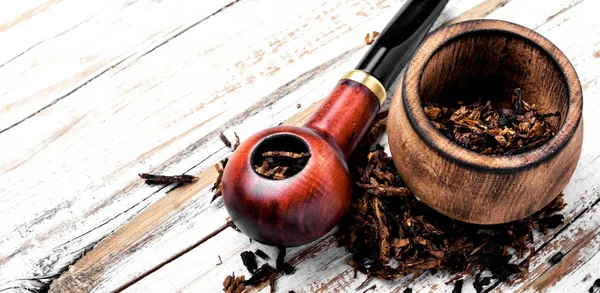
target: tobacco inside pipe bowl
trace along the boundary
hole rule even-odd
[[[280,126],[263,130],[246,139],[231,156],[223,173],[222,188],[225,206],[234,223],[246,234],[257,241],[274,246],[299,246],[313,241],[324,235],[334,227],[348,209],[351,201],[351,181],[346,160],[367,130],[370,123],[374,118],[385,95],[376,96],[368,87],[352,79],[357,75],[365,77],[364,73],[351,71],[337,85],[327,99],[303,127],[289,126]],[[297,154],[310,154],[303,167],[298,168],[283,180],[267,178],[258,172],[256,166],[260,166],[265,152],[289,152]]]
[[[394,82],[412,54],[441,12],[448,0],[408,0],[386,26],[355,69],[346,73],[320,107],[303,127],[281,126],[261,131],[247,139],[238,147],[227,163],[222,176],[222,192],[225,206],[232,220],[240,230],[253,239],[269,245],[280,246],[297,246],[309,243],[323,236],[335,226],[350,206],[352,185],[346,161],[368,130],[386,96],[386,89]],[[295,165],[286,177],[281,169],[275,177],[271,171],[265,172],[269,161],[264,162],[265,168],[260,168],[260,161],[264,159],[264,151],[275,152],[310,153],[303,168]]]
[[[476,224],[499,224],[523,218],[539,210],[550,202],[566,186],[574,171],[581,153],[582,139],[582,91],[576,72],[567,58],[554,44],[535,32],[519,25],[497,20],[477,20],[459,23],[439,30],[424,41],[410,62],[401,83],[394,93],[388,119],[388,134],[391,153],[397,169],[413,193],[429,206],[452,218]],[[478,99],[490,100],[494,105],[507,106],[515,88],[522,88],[522,94],[530,104],[535,104],[540,112],[547,113],[559,112],[556,135],[540,146],[517,155],[486,155],[474,152],[460,146],[436,129],[425,113],[423,106],[428,103],[450,104],[459,99],[467,104]]]
[[[330,143],[310,129],[290,126],[282,126],[262,131],[248,138],[229,159],[227,166],[236,167],[226,169],[224,174],[223,191],[236,194],[236,198],[224,197],[227,209],[232,219],[240,229],[257,241],[270,245],[285,246],[295,246],[314,241],[332,229],[344,212],[348,209],[350,201],[350,179],[343,155]],[[263,150],[274,151],[307,152],[311,154],[303,169],[287,178],[279,180],[265,178],[256,172],[254,166],[260,164],[260,155]],[[255,219],[261,222],[247,221],[248,218]]]

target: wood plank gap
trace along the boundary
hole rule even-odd
[[[54,105],[83,87],[102,75],[125,62],[138,53],[133,53],[118,61],[104,70],[89,78],[84,82],[65,94],[57,98],[31,114],[0,131],[0,135],[29,119],[33,117],[42,111]],[[179,36],[188,31],[194,27],[207,20],[241,0],[234,0],[216,11],[194,23],[185,28],[184,29],[155,46],[134,59],[131,63],[118,70],[120,71],[130,66],[136,61],[145,56]],[[31,47],[17,56],[13,58],[1,66],[1,67],[23,54],[27,51],[38,45],[42,42],[41,42]],[[69,29],[69,30],[88,20],[86,20]]]
[[[212,131],[193,144],[191,149],[187,149],[182,153],[193,152],[197,146],[207,142],[214,138],[222,132],[233,127],[244,119],[255,114],[260,110],[273,104],[299,86],[313,79],[319,73],[346,61],[355,53],[365,46],[360,45],[343,53],[338,57],[334,58],[310,70],[303,73],[289,82],[283,85],[262,99],[252,107],[236,116],[220,127]],[[170,190],[166,191],[167,194],[177,188],[177,185],[169,185],[161,187],[155,191],[138,203],[132,206],[96,227],[83,234],[57,246],[59,247],[77,239],[108,223],[123,214],[134,208],[157,193],[170,186],[172,186]],[[304,118],[311,114],[315,109],[315,107],[308,107],[303,111],[289,118],[286,122],[290,124],[297,124]],[[185,174],[189,172],[216,154],[226,148],[222,147],[186,170]],[[208,176],[216,178],[216,174],[211,168],[207,174],[206,169],[201,173],[200,177]],[[167,163],[157,169],[159,171],[175,162],[168,161]],[[212,182],[208,181],[200,188],[207,188]],[[319,105],[323,99],[314,104]]]
[[[43,42],[47,40],[45,39],[31,46],[15,56],[11,58],[7,61],[4,63],[0,65],[0,69],[1,68],[14,60],[20,57],[29,51]]]
[[[539,246],[533,253],[533,257],[538,254],[564,232],[573,224],[577,222],[580,218],[593,208],[600,203],[600,198],[598,198],[589,206],[585,208],[579,213],[574,217],[567,224],[562,227],[551,237],[546,241]],[[503,282],[497,280],[494,284],[485,290],[484,289],[484,293],[488,293],[490,292],[503,283]],[[546,272],[553,267],[550,266],[541,274],[534,279],[530,283],[526,288],[527,288],[532,284],[538,279],[543,276],[545,272]],[[520,266],[524,265],[526,261],[524,260],[519,263]],[[570,250],[565,253],[566,255]]]
[[[0,135],[5,132],[17,126],[27,120],[33,117],[39,113],[52,106],[75,92],[94,80],[127,60],[132,57],[135,53],[124,58],[116,63],[90,78],[83,83],[77,86],[73,89],[65,94],[57,98],[33,113],[18,121],[4,129],[0,130]]]
[[[120,292],[126,289],[156,271],[187,253],[200,245],[223,231],[228,227],[232,227],[233,223],[229,221],[224,224],[188,247],[155,266],[149,270],[141,274],[130,281],[122,285],[113,291],[111,292]]]
[[[159,172],[166,167],[183,159],[186,153],[191,153],[200,145],[210,140],[211,134],[215,137],[221,132],[226,129],[234,126],[253,114],[266,107],[274,103],[280,98],[288,94],[294,89],[300,85],[310,81],[314,78],[318,77],[318,73],[328,69],[346,61],[355,53],[365,46],[360,45],[345,52],[337,57],[330,60],[302,74],[293,80],[285,84],[270,94],[266,96],[247,110],[234,117],[222,126],[214,130],[193,144],[177,156],[167,161],[155,170]],[[207,168],[198,175],[201,181],[194,184],[194,190],[201,190],[213,184],[217,177],[217,173],[214,168]],[[287,124],[296,125],[305,120],[320,104],[323,98],[313,105],[296,114],[285,121]],[[132,220],[126,222],[114,231],[117,231],[125,226],[133,220],[143,215],[145,210],[133,217]],[[162,201],[168,202],[168,196],[166,196],[153,205],[159,204]],[[188,169],[188,171],[199,165],[210,157],[210,156]],[[100,242],[104,240],[113,233],[109,233],[102,238]],[[211,156],[219,152],[224,148],[221,148],[215,152]],[[79,258],[70,263],[74,264]]]

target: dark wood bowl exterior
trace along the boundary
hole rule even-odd
[[[578,78],[573,67],[563,53],[546,39],[529,29],[507,22],[491,20],[480,20],[461,23],[440,30],[427,39],[417,51],[393,97],[388,120],[389,142],[394,162],[406,183],[418,198],[436,210],[454,219],[477,224],[499,224],[523,218],[541,209],[560,193],[569,181],[577,165],[581,150],[583,137],[582,104],[582,92]],[[542,111],[561,110],[560,128],[552,139],[540,147],[519,155],[507,156],[492,156],[479,154],[460,147],[437,131],[424,113],[422,102],[423,97],[435,99],[451,92],[457,93],[486,82],[486,75],[496,79],[490,85],[499,80],[504,83],[496,87],[496,93],[502,94],[523,84],[523,93],[528,92]],[[503,46],[497,51],[503,54],[496,59],[485,56],[485,51],[477,51],[478,36],[492,51],[496,46]],[[470,82],[447,76],[460,74],[459,70],[473,70],[464,75],[474,79]],[[464,36],[469,36],[469,40],[459,46],[451,47]],[[498,69],[502,74],[484,68],[496,67],[498,62],[515,63],[499,65]],[[477,67],[480,62],[494,62],[491,66]],[[489,36],[498,35],[500,40],[490,40]],[[468,64],[461,68],[461,62]]]
[[[223,174],[222,189],[225,206],[232,220],[240,230],[253,239],[265,244],[277,246],[297,246],[309,243],[321,237],[335,227],[350,205],[352,184],[346,163],[346,159],[366,132],[379,109],[379,102],[373,93],[363,85],[351,80],[341,80],[326,100],[304,127],[282,126],[267,129],[254,134],[243,142],[230,157]],[[282,180],[273,180],[262,177],[254,171],[253,164],[254,153],[264,143],[282,138],[292,140],[289,147],[296,147],[300,144],[305,144],[311,155],[306,165],[299,173]]]

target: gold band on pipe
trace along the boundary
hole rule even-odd
[[[380,105],[384,103],[386,99],[386,91],[384,87],[378,79],[371,75],[363,71],[359,70],[352,70],[345,73],[342,77],[342,79],[346,79],[355,81],[365,86],[370,89],[380,102]]]

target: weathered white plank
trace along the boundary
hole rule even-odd
[[[600,248],[600,206],[596,205],[569,226],[567,230],[562,233],[541,251],[536,256],[533,260],[535,269],[525,276],[528,282],[517,283],[512,286],[505,284],[495,289],[496,292],[512,291],[521,292],[538,292],[542,291],[565,292],[575,289],[579,292],[585,292],[599,276],[600,270],[599,254]],[[578,270],[585,269],[584,265],[595,266],[594,279],[582,282],[584,274],[593,272],[588,268],[587,272]],[[558,264],[552,265],[547,261],[558,252],[562,252],[565,256]],[[587,285],[584,290],[583,285]]]
[[[539,32],[554,42],[564,51],[574,64],[584,85],[584,97],[585,101],[584,114],[586,125],[599,125],[597,99],[600,94],[600,89],[596,82],[600,77],[600,60],[595,56],[600,42],[600,30],[592,28],[597,24],[594,13],[597,9],[598,2],[588,1],[571,8],[573,11],[563,11],[538,28]],[[600,189],[598,173],[600,166],[594,163],[600,152],[600,138],[587,126],[585,144],[577,171],[565,191],[566,201],[569,205],[565,211],[566,222],[576,217],[600,197]],[[569,249],[569,245],[587,238],[579,233],[597,233],[597,216],[588,214],[561,234],[558,240],[552,239],[553,235],[537,238],[536,246],[551,240],[548,246],[558,250]],[[439,275],[433,276],[426,275],[414,280],[406,279],[395,282],[372,282],[378,285],[378,292],[394,291],[409,285],[417,291],[444,290],[449,292],[454,286],[443,284],[452,277]],[[342,291],[358,286],[362,279],[356,281],[352,279],[350,270],[338,272],[316,271],[312,270],[297,278],[297,286],[306,283],[306,278],[315,275],[326,276],[311,284],[311,286],[324,286]],[[526,286],[544,272],[543,265],[555,251],[550,251],[536,256],[532,264],[532,271],[523,281],[515,283],[516,287],[508,287],[504,284],[496,290],[500,292],[508,292]],[[499,9],[488,17],[513,20],[501,17],[513,15],[510,11],[532,11],[516,4],[526,5],[525,1],[511,1],[503,9]],[[472,285],[472,278],[468,278],[464,286],[463,292],[474,292]],[[597,241],[596,237],[589,244],[588,252],[597,250]],[[282,292],[293,287],[293,281],[283,282]],[[580,260],[585,261],[591,256],[589,252],[576,255]],[[557,292],[565,292],[566,287],[558,286],[553,289]],[[591,267],[600,268],[600,263],[591,263]],[[588,220],[592,216],[596,221]],[[569,242],[561,241],[568,238]],[[535,26],[542,25],[535,22]]]
[[[0,284],[15,278],[53,275],[80,255],[81,251],[115,229],[150,203],[163,196],[166,190],[142,185],[135,174],[142,171],[181,173],[200,163],[199,169],[209,167],[218,157],[203,161],[213,153],[226,154],[215,138],[219,131],[268,105],[289,89],[285,87],[273,96],[265,96],[294,78],[351,48],[363,47],[364,32],[383,25],[402,3],[350,1],[334,4],[323,1],[305,2],[294,7],[275,1],[251,1],[237,3],[141,58],[129,58],[51,107],[0,135],[2,151],[0,158],[1,199],[0,214],[7,225],[0,226]],[[277,17],[267,18],[255,17],[264,11],[281,10]],[[233,26],[230,19],[238,19],[248,26]],[[292,113],[300,110],[285,106]],[[205,234],[212,227],[202,227]],[[283,48],[284,41],[293,44]]]
[[[213,244],[200,247],[191,254],[166,266],[159,271],[130,288],[130,292],[145,291],[169,291],[180,290],[193,292],[204,289],[211,290],[219,288],[222,279],[232,267],[237,269],[236,274],[243,273],[240,269],[239,253],[250,248],[254,249],[260,245],[250,246],[242,234],[229,233],[220,235],[211,240]],[[308,292],[329,291],[351,292],[363,281],[364,277],[354,280],[351,269],[343,264],[348,260],[348,255],[340,248],[336,248],[330,238],[308,248],[304,247],[294,250],[292,257],[303,251],[309,255],[298,258],[298,275],[281,277],[278,286],[278,291],[285,292],[292,290]],[[547,36],[561,47],[573,61],[583,80],[597,80],[600,72],[594,71],[578,70],[582,65],[587,66],[595,63],[593,48],[600,38],[596,32],[588,35],[585,43],[579,42],[578,49],[569,49],[559,43],[561,34],[577,31],[587,35],[581,28],[589,26],[593,21],[593,4],[586,4],[581,7],[576,7],[571,11],[564,11],[558,16],[568,18],[575,15],[581,16],[564,24],[552,19],[546,24],[538,28],[538,31]],[[598,188],[598,166],[586,164],[600,153],[598,137],[587,136],[580,165],[571,183],[566,190],[568,206],[565,215],[568,221],[574,218],[599,197]],[[394,291],[409,286],[421,291],[438,290],[452,290],[452,283],[448,287],[444,283],[452,276],[443,276],[439,275],[433,276],[426,275],[412,281],[410,277],[394,282],[373,281],[378,285],[378,292]],[[208,255],[218,254],[220,250],[215,248],[227,246],[226,269],[202,265]],[[547,18],[569,6],[575,6],[577,2],[555,3],[555,12],[546,8],[548,15],[539,22],[532,22],[533,27],[542,25]],[[530,6],[526,1],[515,1],[496,12],[508,16],[515,14],[505,12],[513,9],[521,10]],[[585,107],[586,125],[598,123],[593,105]],[[598,95],[594,86],[589,84],[584,92],[587,106],[592,98]],[[537,240],[536,245],[540,246],[554,236],[550,234]],[[472,279],[467,279],[464,292],[472,292]],[[230,246],[240,245],[241,247],[232,255]],[[561,237],[578,239],[575,235],[562,233]],[[187,272],[184,268],[194,267],[193,272]],[[518,22],[517,19],[503,18],[507,20]],[[533,262],[533,268],[541,262]],[[168,285],[156,286],[167,282]],[[526,280],[518,284],[527,284]],[[492,13],[489,17],[497,18]],[[178,281],[170,282],[173,278]],[[580,38],[576,34],[573,38]],[[551,31],[558,35],[553,36]],[[590,190],[585,192],[584,187]],[[562,26],[561,30],[555,29]],[[189,278],[193,279],[191,284]]]
[[[600,238],[597,233],[589,242],[582,242],[573,249],[578,249],[574,256],[568,256],[563,260],[571,262],[575,262],[581,267],[574,269],[568,264],[566,269],[561,265],[552,267],[544,274],[550,277],[557,278],[557,282],[551,287],[547,288],[547,292],[587,292],[593,285],[597,279],[600,279],[600,248],[598,244],[600,242]],[[599,292],[596,286],[594,293]]]
[[[107,278],[112,276],[111,280],[107,280],[107,286],[112,286],[112,288],[125,280],[134,276],[136,272],[139,272],[146,268],[144,263],[137,262],[141,254],[137,255],[139,246],[138,248],[136,244],[136,258],[132,258],[128,255],[124,254],[118,259],[114,259],[109,266],[114,267],[118,267],[122,270],[115,273],[114,277],[112,271],[109,270],[110,276],[104,276]],[[176,231],[174,232],[177,237],[165,237],[163,238],[172,240],[168,243],[169,247],[162,247],[163,243],[161,242],[157,245],[158,249],[154,248],[146,250],[148,254],[155,258],[155,261],[165,258],[174,252],[197,239],[192,236],[197,235],[202,233],[193,233],[189,232],[185,234]],[[342,71],[338,71],[329,81],[326,85],[324,93],[320,95],[315,95],[315,93],[310,93],[311,98],[320,98],[331,89],[331,85],[338,79]],[[247,133],[249,134],[256,131],[256,125],[250,118],[242,129],[247,128],[248,129]],[[263,122],[257,125],[265,125],[265,120],[268,123],[274,123],[278,120],[273,121],[272,117],[268,116],[273,114],[269,114],[258,120]],[[156,231],[161,231],[171,229],[171,220],[165,222],[165,226],[156,227]],[[188,219],[185,211],[181,214],[177,214],[172,221],[175,222],[182,220],[178,217],[181,216],[185,219]],[[155,247],[150,243],[157,240],[140,239],[144,244],[145,247]],[[84,274],[85,272],[78,271],[81,265],[81,261],[73,267],[74,274]],[[285,108],[294,110],[291,111],[298,111],[295,107],[296,101],[291,100],[293,103],[286,104]],[[198,219],[194,219],[194,221],[198,221],[204,223],[211,223],[205,219],[207,218],[202,217]],[[362,39],[364,35],[361,32],[360,36],[360,40],[354,40],[352,41],[362,45]],[[89,259],[98,253],[99,249],[97,249],[89,254],[88,253]],[[225,217],[224,209],[219,212],[224,216],[219,216],[216,218],[220,221]],[[196,227],[205,233],[207,232],[208,227]],[[354,65],[359,60],[355,59],[346,69]],[[213,227],[219,226],[221,222],[213,223]],[[463,10],[466,10],[469,6],[465,5]],[[273,108],[280,107],[273,104]],[[172,241],[175,238],[180,239],[177,241]],[[178,190],[173,193],[182,192],[182,191]],[[93,270],[95,268],[86,268],[89,270]],[[208,196],[203,199],[208,201]],[[126,269],[128,270],[122,269],[126,267],[132,270]],[[193,210],[191,212],[197,213],[197,211]],[[369,29],[364,29],[361,31],[366,31]],[[356,59],[361,56],[356,55]],[[243,131],[242,131],[242,138],[244,133]],[[236,131],[240,129],[237,127]],[[324,82],[323,80],[318,82]],[[305,99],[302,101],[306,101],[306,97]],[[195,209],[198,209],[197,205]],[[58,283],[61,283],[59,279]],[[106,288],[100,288],[101,290]]]
[[[67,245],[68,249],[71,249],[79,247],[83,247],[82,243],[87,243],[88,244],[92,242],[88,240],[83,240],[81,244],[74,245],[71,243]],[[182,64],[186,64],[185,59],[181,58],[178,62],[179,65],[174,65],[171,71],[167,71],[172,73],[173,75],[176,70],[177,66],[181,66]],[[353,44],[358,45],[361,41],[364,31],[361,31],[357,33],[356,34],[358,42],[357,42]],[[108,138],[113,140],[114,141],[119,142],[120,142],[120,147],[127,144],[123,142],[123,141],[122,137],[119,137],[116,139],[112,138]],[[110,230],[115,227],[119,225],[117,224],[110,227],[108,227],[102,232],[97,233],[99,234],[106,233],[106,231],[110,231]],[[130,203],[126,203],[120,202],[121,206],[128,206],[136,202],[135,200],[131,200]],[[105,133],[109,133],[109,131],[114,131],[120,128],[114,125],[110,125],[112,128],[108,131]],[[88,180],[89,183],[90,178],[74,177],[75,178],[71,180]],[[129,74],[125,77],[121,79],[121,82],[134,75],[133,73],[129,72]],[[166,243],[163,247],[169,247],[169,245],[173,245],[172,243],[167,241],[169,239],[165,239],[165,243]],[[150,194],[151,190],[154,190],[149,188],[145,190],[145,196],[151,195]],[[208,151],[206,154],[198,155],[193,158],[199,159],[202,159],[204,155],[208,155]],[[168,91],[169,87],[163,87],[165,88],[161,89],[164,93],[165,97]],[[153,201],[155,197],[160,197],[164,194],[155,194],[154,197],[147,201]],[[133,135],[131,139],[131,141],[135,141],[137,138],[143,136],[141,135],[137,136]],[[189,164],[185,166],[186,168],[182,167],[178,170],[175,170],[178,168],[174,168],[171,170],[181,171],[181,170],[185,170],[189,165]],[[97,196],[103,194],[103,192],[96,192],[94,191],[92,196]],[[92,109],[92,114],[96,114],[97,110],[94,110],[99,107],[93,108],[95,107],[91,107],[88,109]],[[175,153],[175,151],[174,151],[167,154],[163,155],[163,158],[170,158],[168,154]],[[102,128],[100,126],[96,126],[96,128],[89,128],[93,130],[91,131],[96,131],[100,128]],[[130,216],[130,215],[134,213],[134,211],[132,211],[132,212],[121,217],[126,218]],[[102,222],[97,219],[90,219],[90,221],[95,221],[96,224]],[[99,120],[104,119],[108,119],[108,115],[106,115],[103,117],[98,118]],[[163,133],[159,133],[161,134],[157,134],[157,137],[163,137],[166,135]],[[211,146],[217,146],[216,140],[213,140]],[[96,121],[91,120],[93,121],[87,120],[82,120],[87,123],[96,122]],[[140,170],[135,170],[137,167],[133,168],[130,168],[130,170],[134,170],[133,173],[137,172]],[[196,75],[189,74],[189,73],[183,76],[191,77]],[[109,91],[104,91],[101,93],[106,94],[111,94],[111,92]],[[46,124],[43,122],[47,122],[51,119],[47,119],[42,122],[41,125]],[[185,233],[185,230],[179,230],[178,232],[182,234]],[[103,149],[93,149],[90,151],[99,151],[97,150],[103,151]],[[158,162],[159,165],[161,161],[162,160],[158,159],[157,159],[153,162]],[[127,182],[131,182],[135,180],[134,178],[127,178],[130,180]],[[276,84],[278,85],[284,83],[277,80]],[[101,86],[97,86],[93,88],[97,91],[100,87]],[[118,223],[123,223],[121,222],[125,220],[117,219]],[[262,84],[264,85],[266,83],[271,82],[273,79],[269,80]],[[116,84],[121,85],[119,84],[115,82],[116,83],[109,84],[109,86],[113,86]],[[64,237],[65,239],[69,239],[67,234],[67,236],[58,236],[60,237]],[[158,58],[154,59],[155,65],[157,61],[157,60],[161,60]],[[134,115],[138,113],[136,113],[130,112],[129,115]],[[159,118],[163,119],[169,115],[165,114],[165,116]],[[17,232],[13,232],[12,235],[17,236]],[[144,70],[139,69],[139,72],[144,73]],[[290,109],[287,110],[291,112],[295,111],[296,110]],[[125,117],[122,119],[118,121],[126,121]],[[121,106],[113,101],[113,105],[116,104],[117,106]],[[157,142],[154,142],[154,145],[158,144],[162,141]],[[351,48],[351,46],[347,46],[347,42],[345,48]],[[294,74],[290,74],[286,76],[288,78]],[[295,105],[295,103],[291,104],[289,104],[285,107],[289,107],[289,105]],[[75,108],[74,104],[70,105],[73,109]],[[194,140],[189,139],[185,142],[189,142]],[[222,155],[226,152],[221,151],[220,155]],[[149,251],[147,255],[151,255],[153,254]],[[80,206],[84,206],[84,204],[80,202]],[[321,51],[312,52],[316,54]],[[143,167],[147,167],[150,165],[143,165]],[[115,185],[122,184],[123,182],[115,184]],[[155,111],[161,107],[156,107]],[[94,176],[93,174],[89,175],[85,174],[88,176]],[[138,201],[142,197],[137,197]],[[268,92],[270,89],[267,90],[262,92]],[[149,101],[149,103],[151,103],[156,100],[152,100],[154,101]],[[123,171],[123,174],[128,173],[125,171]],[[147,86],[150,87],[154,85],[154,84]],[[302,39],[305,41],[309,38],[305,38],[307,39]],[[304,100],[300,100],[301,104]],[[68,113],[68,111],[66,111],[62,113]],[[124,197],[128,196],[129,195],[125,194]],[[313,63],[318,64],[318,61]],[[224,76],[223,80],[227,79]],[[280,79],[285,81],[285,78]],[[47,127],[52,129],[52,126]],[[148,135],[148,132],[146,132],[145,135]],[[107,135],[102,136],[107,138]],[[63,181],[63,184],[65,184],[66,181]],[[163,61],[165,55],[161,55],[163,56]],[[170,85],[173,87],[174,83]],[[61,255],[63,256],[66,254],[64,253]],[[265,121],[263,120],[256,120],[259,121]],[[67,124],[68,123],[63,123],[63,125]],[[67,217],[68,216],[65,216],[65,221]],[[154,72],[159,72],[159,70],[158,70]],[[303,72],[300,69],[299,72]],[[90,92],[86,92],[87,95]],[[136,105],[139,105],[143,103],[140,103]],[[214,125],[210,126],[214,128]],[[127,133],[131,135],[131,132]],[[183,146],[186,143],[182,143]],[[56,155],[56,152],[52,153]],[[55,217],[51,217],[55,219],[57,218]],[[194,217],[190,217],[191,220]],[[115,272],[116,275],[119,272]],[[158,82],[154,81],[152,81],[156,83]],[[312,53],[307,53],[307,54],[311,54]],[[195,120],[198,121],[202,121],[200,120]],[[119,140],[119,138],[122,140],[120,141]],[[164,67],[160,69],[164,69]],[[340,75],[336,75],[336,77],[338,76]],[[105,124],[101,125],[105,126]],[[119,167],[122,165],[118,165]],[[29,185],[30,187],[33,185]],[[84,189],[82,188],[82,190],[86,190]],[[184,221],[186,220],[182,220],[180,221]],[[27,235],[28,237],[31,235]],[[181,103],[180,106],[178,107],[181,107]],[[113,214],[111,215],[114,215],[114,211]],[[250,36],[250,34],[247,35]],[[199,35],[196,36],[199,37]],[[231,37],[230,34],[229,37]],[[161,97],[164,98],[164,96]],[[250,126],[247,127],[250,128]],[[48,187],[48,185],[45,186]],[[189,218],[188,221],[190,221]],[[81,231],[81,229],[78,230]],[[28,265],[27,262],[26,265]],[[220,282],[220,280],[217,281]],[[386,20],[381,20],[384,21]],[[309,68],[311,67],[306,67]],[[146,69],[148,68],[143,68]],[[123,73],[118,73],[121,74]],[[180,78],[182,77],[177,77]],[[97,82],[99,81],[94,81]],[[261,86],[256,86],[259,87]],[[139,91],[142,92],[144,91]],[[170,114],[172,113],[167,113]],[[144,114],[139,114],[142,115]],[[39,125],[41,124],[36,124]],[[32,129],[34,128],[29,128]],[[82,131],[84,130],[79,130]],[[184,165],[186,164],[181,164]],[[201,211],[196,211],[199,212]]]
[[[6,26],[12,29],[0,34],[0,42],[7,45],[0,57],[0,80],[4,81],[0,85],[0,132],[39,110],[60,100],[105,71],[129,58],[137,58],[183,32],[235,0],[201,1],[151,1],[112,0],[110,1],[49,1],[36,8],[44,13],[27,21],[31,10],[16,18],[26,18],[13,29],[10,23]],[[69,17],[74,14],[80,17]]]
[[[41,43],[76,26],[119,0],[102,1],[48,0],[33,0],[31,1],[14,1],[3,3],[2,10],[0,10],[0,42],[3,46],[0,49],[0,67]],[[71,13],[74,11],[78,13]]]

